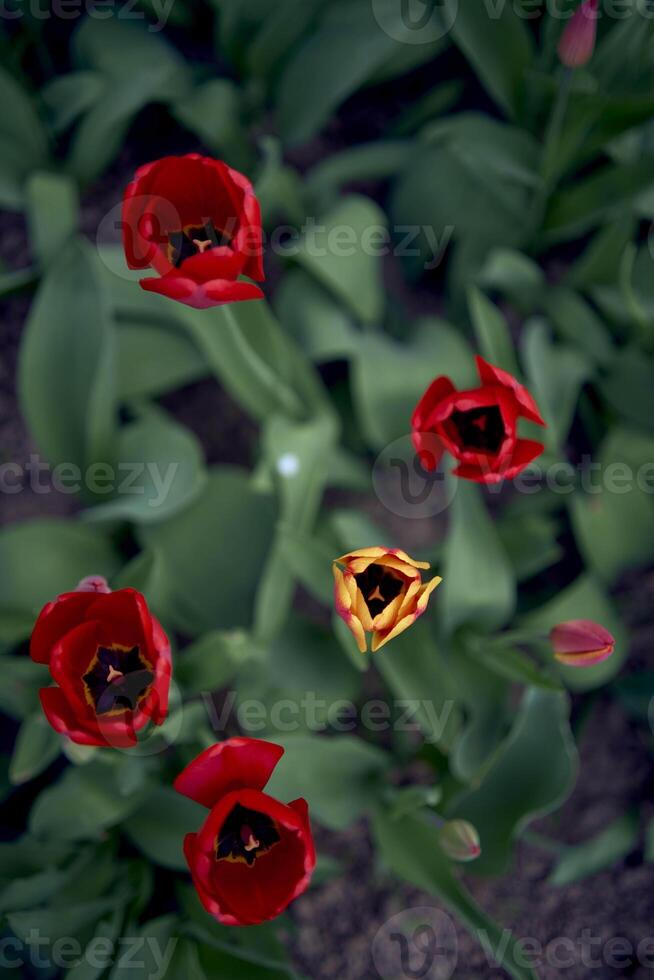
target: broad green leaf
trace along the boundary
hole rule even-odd
[[[77,230],[79,204],[74,183],[66,176],[43,172],[37,172],[30,177],[26,190],[28,202],[28,219],[32,252],[40,265],[45,267],[57,259],[60,253]]]
[[[518,582],[527,580],[561,560],[564,555],[564,550],[558,539],[560,532],[559,522],[548,515],[527,512],[519,514],[508,512],[497,525],[501,540],[515,571]]]
[[[363,434],[370,447],[380,449],[410,433],[412,414],[420,398],[433,379],[440,374],[449,376],[457,386],[464,388],[475,384],[474,362],[470,348],[459,332],[444,321],[434,318],[420,320],[411,340],[398,344],[380,335],[365,334],[358,345],[357,355],[352,364],[352,393]]]
[[[486,648],[468,652],[490,670],[505,679],[525,685],[529,685],[549,691],[561,691],[561,684],[556,678],[539,667],[525,654],[516,648],[508,647],[501,648],[490,645]]]
[[[295,575],[285,556],[285,536],[287,527],[293,532],[310,533],[317,516],[327,479],[330,450],[335,445],[336,427],[331,417],[326,415],[304,424],[291,423],[280,415],[271,418],[265,428],[263,438],[263,456],[275,478],[280,510],[279,517],[280,523],[273,548],[261,576],[255,611],[256,633],[257,637],[269,637],[274,635],[284,621],[293,596]]]
[[[577,756],[568,721],[569,708],[567,698],[561,694],[532,689],[526,692],[511,732],[498,750],[480,785],[462,794],[447,813],[448,819],[459,818],[470,821],[479,831],[482,853],[471,869],[484,874],[495,874],[505,870],[510,857],[512,840],[530,821],[553,810],[566,798],[573,786],[577,769]]]
[[[32,172],[47,164],[48,152],[47,136],[30,97],[7,70],[0,68],[0,102],[4,108],[0,125],[0,148],[2,152],[2,162],[0,166],[0,205],[10,209],[18,209],[24,202],[23,186],[25,178]]]
[[[55,520],[38,520],[6,527],[0,533],[0,608],[12,611],[38,612],[43,605],[61,593],[74,589],[80,580],[87,575],[98,574],[110,578],[119,567],[119,558],[114,548],[100,532],[71,521]]]
[[[509,620],[515,607],[516,597],[516,583],[514,573],[502,544],[496,527],[487,511],[479,486],[459,479],[450,507],[451,525],[445,547],[442,576],[444,580],[438,599],[442,620],[447,631],[451,632],[464,623],[472,624],[477,629],[490,631],[501,626]]]
[[[245,662],[256,652],[254,642],[245,632],[237,630],[226,632],[216,630],[206,634],[184,649],[176,658],[175,679],[187,695],[192,695],[215,691],[231,681]]]
[[[205,377],[209,374],[209,367],[195,345],[180,332],[169,329],[165,324],[159,325],[130,322],[119,324],[116,334],[117,358],[117,397],[126,400],[147,396],[156,397]]]
[[[150,525],[141,525],[139,535],[144,546],[159,553],[162,561],[164,586],[168,594],[161,597],[170,614],[172,624],[192,637],[214,630],[250,626],[258,578],[271,546],[274,517],[274,503],[270,496],[256,491],[246,473],[236,468],[220,467],[210,471],[206,485],[198,497],[186,508],[165,521]]]
[[[381,782],[388,769],[390,761],[380,749],[353,736],[325,736],[293,734],[274,738],[285,750],[285,755],[277,767],[265,791],[285,801],[301,797],[307,799],[312,817],[332,830],[343,829],[361,817],[373,803],[376,795],[381,789]]]
[[[207,809],[179,794],[171,787],[162,786],[150,791],[142,805],[133,811],[123,823],[122,828],[135,846],[139,848],[147,858],[164,867],[174,870],[185,870],[187,866],[183,851],[183,842],[185,834],[197,831],[207,817]]]
[[[347,5],[341,1],[329,9],[329,15],[310,35],[286,64],[277,92],[277,118],[284,140],[292,144],[305,142],[319,131],[339,104],[360,87],[390,55],[399,43],[381,28],[374,17],[372,7],[364,0],[348,0]]]
[[[548,880],[549,884],[562,887],[583,879],[611,866],[621,860],[636,847],[638,836],[638,820],[635,814],[630,813],[622,816],[607,826],[597,835],[579,844],[565,848]]]
[[[333,202],[344,185],[363,180],[382,180],[396,175],[410,160],[413,149],[410,141],[379,141],[363,144],[359,144],[332,155],[318,163],[306,176],[306,192],[313,199],[327,205]]]
[[[106,90],[107,80],[99,71],[74,71],[56,77],[41,89],[40,95],[48,113],[50,124],[55,133],[62,133],[84,113],[94,105]]]
[[[427,742],[439,745],[445,752],[451,746],[460,713],[453,696],[453,689],[448,672],[448,662],[427,624],[424,620],[415,624],[372,656],[372,663],[379,671],[395,699],[395,706],[404,717],[404,724],[414,730],[418,728]],[[432,594],[430,602],[438,603],[440,587]]]
[[[12,784],[19,785],[33,779],[49,766],[60,753],[61,749],[61,737],[51,728],[41,711],[24,719],[17,736],[9,770],[9,777]]]
[[[651,432],[654,432],[654,388],[652,381],[654,362],[640,349],[634,345],[630,345],[616,352],[612,360],[609,373],[599,384],[600,392],[613,408],[625,419]]]
[[[563,447],[566,442],[582,386],[592,375],[592,366],[583,354],[569,346],[552,343],[545,325],[541,320],[532,320],[526,327],[522,342],[522,353],[532,392],[548,426],[543,437],[551,448]]]
[[[302,239],[298,244],[295,259],[344,304],[353,314],[365,323],[374,323],[380,319],[383,308],[383,290],[381,276],[381,257],[389,248],[386,216],[376,204],[369,199],[358,195],[352,195],[342,199],[337,206],[315,224],[309,223]]]
[[[113,332],[105,295],[101,285],[98,260],[89,245],[80,240],[71,242],[52,265],[42,283],[31,310],[23,338],[19,366],[19,392],[22,411],[38,446],[52,464],[67,463],[84,468],[94,462],[112,463],[115,417],[113,386]]]
[[[234,167],[248,171],[252,165],[252,155],[242,120],[242,108],[240,91],[230,79],[209,79],[172,104],[172,113],[181,124],[197,136],[207,148]]]
[[[355,355],[360,337],[353,324],[353,317],[330,293],[327,289],[301,269],[293,269],[284,277],[275,295],[275,309],[280,319],[308,357],[318,363],[340,359]]]
[[[578,293],[563,286],[549,288],[544,292],[545,310],[552,321],[559,335],[566,341],[579,347],[590,360],[602,365],[610,364],[615,353],[609,331],[590,305]]]
[[[453,874],[450,861],[445,857],[440,845],[438,824],[425,813],[410,814],[397,821],[379,807],[373,818],[373,833],[382,859],[392,872],[412,885],[437,897],[456,915],[490,955],[516,980],[537,980],[535,971],[525,966],[515,939],[485,914]]]
[[[61,841],[101,840],[105,831],[123,820],[138,807],[141,798],[148,795],[150,791],[144,784],[137,793],[121,796],[117,788],[114,775],[106,762],[92,763],[87,765],[68,769],[58,781],[39,795],[30,812],[29,824],[30,830],[36,837]]]
[[[41,711],[38,693],[39,689],[49,685],[50,677],[46,666],[34,663],[25,653],[13,656],[0,656],[0,669],[2,670],[3,684],[0,688],[0,711],[17,721],[21,721],[33,714]],[[29,637],[34,621],[32,617],[24,635]]]
[[[513,342],[506,322],[500,310],[475,286],[470,286],[468,293],[468,301],[470,312],[480,352],[487,361],[509,372],[514,376],[518,376],[519,372]]]
[[[200,443],[192,433],[175,422],[162,411],[150,410],[141,417],[123,428],[119,434],[117,447],[118,465],[118,482],[110,499],[86,512],[84,516],[88,521],[129,520],[139,523],[156,523],[166,520],[189,505],[201,492],[206,482],[206,473]]]
[[[525,74],[531,66],[533,55],[533,47],[528,24],[513,5],[495,4],[493,9],[483,3],[471,5],[450,0],[445,0],[443,16],[452,24],[452,38],[466,56],[489,93],[504,110],[515,117],[520,111],[524,98]]]
[[[119,901],[114,897],[109,897],[86,903],[21,912],[15,912],[7,914],[7,921],[12,931],[29,946],[32,942],[38,945],[38,937],[47,937],[51,943],[60,938],[67,938],[78,935],[84,929],[95,924],[102,917],[114,910]]]

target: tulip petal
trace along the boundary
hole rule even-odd
[[[222,797],[229,793],[245,788],[263,790],[284,752],[282,747],[266,741],[247,738],[234,738],[207,748],[173,781],[176,791],[207,807],[211,807]]]
[[[477,354],[476,361],[479,375],[483,385],[500,385],[511,390],[520,406],[522,415],[539,425],[546,426],[535,401],[525,386],[506,371],[490,364]]]

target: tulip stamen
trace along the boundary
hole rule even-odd
[[[275,821],[266,814],[251,810],[237,804],[228,816],[219,833],[216,843],[216,860],[226,860],[233,863],[244,863],[251,867],[264,854],[280,841]]]
[[[213,242],[209,239],[204,240],[196,239],[192,239],[193,243],[198,250],[200,254],[203,254],[206,249],[213,246]]]
[[[134,710],[147,694],[155,677],[151,665],[142,655],[138,646],[129,648],[118,645],[99,646],[83,678],[85,695],[88,703],[98,715],[122,713],[127,710]]]

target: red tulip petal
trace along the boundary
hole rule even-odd
[[[510,390],[514,395],[521,409],[520,414],[540,425],[545,426],[546,424],[542,417],[534,399],[529,392],[520,382],[507,372],[486,362],[481,356],[477,355],[476,361],[480,379],[484,385],[500,385]]]
[[[227,246],[220,246],[192,256],[184,260],[179,268],[178,273],[182,278],[188,278],[199,284],[206,283],[212,280],[236,280],[241,273],[245,262],[245,257]]]
[[[444,399],[453,394],[456,390],[449,378],[443,376],[435,378],[422,396],[415,409],[411,420],[412,428],[418,432],[429,430],[431,422],[431,416],[434,410]]]
[[[284,748],[267,741],[245,738],[234,738],[213,746],[202,752],[174,781],[174,788],[180,793],[207,807],[211,807],[227,793],[246,788],[261,790],[265,787],[284,752]]]
[[[86,725],[82,725],[79,719],[68,703],[62,691],[56,687],[50,687],[39,690],[39,695],[44,713],[48,721],[55,731],[65,735],[78,744],[98,746],[102,746],[106,744],[98,729],[94,729],[92,721],[88,720]]]
[[[512,479],[522,471],[535,459],[540,456],[544,449],[544,445],[538,441],[525,439],[519,439],[516,443],[514,451],[509,465],[504,472],[505,479]]]
[[[190,279],[184,279],[172,274],[159,278],[152,278],[140,280],[140,285],[144,290],[161,294],[195,308],[203,309],[227,303],[264,298],[261,289],[253,284],[241,281],[215,280],[199,285]]]
[[[96,593],[78,592],[71,592],[63,594],[45,606],[39,615],[32,634],[30,644],[30,656],[36,662],[45,664],[49,663],[53,646],[61,639],[64,634],[77,625],[84,618],[86,610],[96,598]]]

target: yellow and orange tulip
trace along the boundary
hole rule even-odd
[[[335,582],[335,608],[353,634],[362,653],[367,652],[367,633],[372,634],[371,651],[375,652],[414,623],[425,610],[431,593],[443,581],[438,575],[427,582],[422,581],[421,570],[429,569],[429,563],[416,561],[403,551],[376,546],[351,552],[335,560],[333,567]]]

